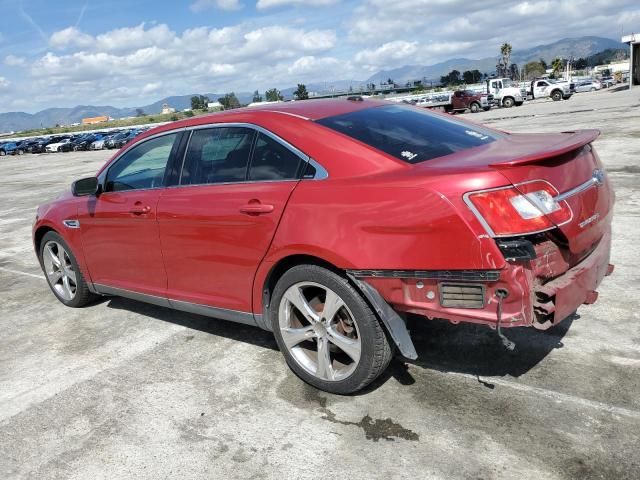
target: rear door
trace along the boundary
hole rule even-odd
[[[158,204],[158,219],[163,256],[168,276],[168,295],[170,299],[242,312],[252,312],[252,289],[255,273],[270,245],[287,202],[298,181],[304,160],[285,144],[270,135],[252,128],[223,126],[196,130],[192,132],[186,152],[179,184],[163,193]]]

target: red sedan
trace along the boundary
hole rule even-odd
[[[290,368],[305,381],[328,392],[349,393],[361,389],[383,372],[396,349],[408,359],[417,357],[402,314],[484,324],[495,329],[507,348],[514,348],[503,332],[504,327],[528,326],[544,330],[563,320],[582,304],[596,301],[598,283],[614,269],[609,263],[614,194],[592,144],[599,132],[591,130],[553,134],[508,134],[414,107],[352,97],[347,99],[307,101],[236,110],[181,121],[150,130],[125,146],[93,177],[76,181],[68,194],[39,208],[33,234],[36,252],[54,295],[67,306],[83,307],[97,295],[119,295],[167,307],[253,325],[273,332]]]

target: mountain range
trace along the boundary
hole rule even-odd
[[[22,112],[14,112],[0,113],[0,132],[18,131],[43,127],[80,122],[82,118],[105,115],[117,118],[133,116],[139,108],[148,114],[159,113],[164,102],[179,111],[191,107],[190,99],[194,94],[164,97],[152,104],[135,107],[120,108],[109,106],[82,105],[71,108],[49,108],[33,114]],[[483,72],[494,72],[498,58],[497,56],[478,59],[454,58],[431,65],[408,65],[398,68],[382,70],[362,81],[352,80],[337,80],[329,82],[313,83],[307,84],[307,91],[326,91],[332,89],[340,90],[373,82],[378,83],[390,78],[399,83],[404,81],[423,78],[435,80],[454,69],[461,71],[477,69]],[[542,58],[549,63],[556,57],[587,57],[607,49],[619,49],[627,47],[617,41],[608,38],[589,36],[574,38],[567,38],[548,44],[544,44],[521,50],[513,50],[511,58],[513,63],[521,64]],[[240,92],[236,94],[242,104],[252,100],[252,92]],[[280,90],[286,99],[291,97],[296,87],[290,87]],[[212,99],[222,97],[225,93],[208,93],[207,96]]]

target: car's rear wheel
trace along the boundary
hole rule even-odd
[[[269,313],[277,342],[290,368],[301,379],[319,389],[338,394],[350,394],[363,388],[374,380],[387,368],[392,356],[392,350],[382,326],[368,304],[347,280],[334,272],[315,265],[300,265],[290,269],[282,276],[275,287]]]
[[[82,307],[94,299],[94,295],[90,292],[87,284],[79,268],[76,260],[71,250],[61,236],[51,231],[46,233],[41,242],[40,253],[41,264],[51,290],[59,301],[70,307]]]

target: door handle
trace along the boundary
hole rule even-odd
[[[250,215],[254,215],[267,214],[273,212],[275,206],[267,204],[263,204],[256,200],[257,201],[251,201],[247,204],[241,207],[240,208],[240,212]]]
[[[143,206],[140,202],[136,202],[133,207],[129,210],[132,214],[136,215],[140,215],[149,213],[151,211],[151,207],[149,206]]]

